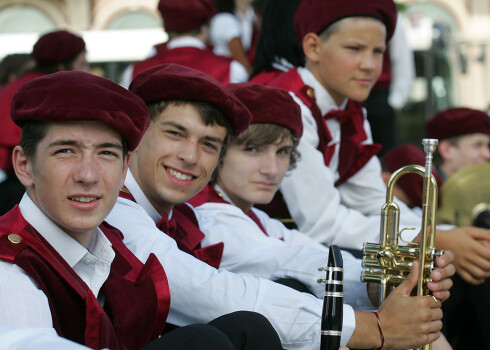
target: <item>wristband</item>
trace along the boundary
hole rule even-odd
[[[380,334],[381,342],[381,346],[375,349],[377,350],[381,350],[383,348],[384,344],[384,336],[382,330],[380,321],[379,316],[377,312],[373,312],[376,317],[378,328]]]

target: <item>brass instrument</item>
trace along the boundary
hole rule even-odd
[[[440,200],[438,212],[438,223],[443,224],[452,224],[458,226],[474,226],[486,228],[490,228],[489,220],[490,212],[490,163],[487,162],[464,167],[453,174],[445,181],[440,190]]]
[[[380,285],[379,298],[379,305],[398,284],[405,280],[409,273],[414,260],[418,258],[420,267],[417,291],[418,296],[430,294],[426,284],[430,281],[430,274],[434,267],[436,257],[442,255],[443,251],[437,252],[435,248],[435,235],[437,200],[437,184],[432,172],[432,155],[438,144],[438,139],[423,139],[422,143],[426,154],[426,161],[425,168],[418,165],[408,165],[399,169],[392,174],[387,185],[386,201],[381,210],[381,220],[380,243],[365,243],[363,251],[363,267],[368,269],[362,272],[361,281],[366,282],[373,282]],[[415,173],[423,176],[422,221],[420,244],[408,243],[404,246],[399,246],[398,242],[403,231],[399,231],[399,206],[393,201],[396,182],[400,177],[409,173]],[[426,344],[423,349],[431,349],[431,344]]]

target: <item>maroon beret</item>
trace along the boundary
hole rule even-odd
[[[416,164],[425,167],[425,159],[426,157],[424,151],[412,144],[405,144],[389,150],[384,156],[384,163],[387,170],[392,173],[402,167],[407,165]],[[401,187],[414,205],[420,207],[422,206],[423,186],[423,177],[418,174],[406,174],[399,178],[396,184]],[[434,168],[432,172],[436,180],[438,188],[443,184],[441,178]]]
[[[300,108],[290,95],[284,90],[272,87],[247,82],[226,85],[241,101],[242,101],[252,114],[252,123],[268,123],[280,125],[292,131],[297,137],[301,137],[303,131],[303,127]]]
[[[217,80],[206,74],[196,70],[176,64],[171,63],[157,66],[144,71],[136,75],[128,89],[141,97],[148,104],[158,101],[165,100],[203,101],[212,103],[229,119],[234,130],[233,134],[236,136],[248,128],[252,117],[250,112],[239,99]]]
[[[446,110],[436,113],[432,119],[427,122],[426,127],[426,135],[430,138],[435,138],[440,140],[461,135],[475,133],[482,133],[490,135],[490,118],[488,114],[482,111],[468,108],[451,108]]]
[[[301,42],[305,35],[312,32],[318,34],[329,25],[337,21],[347,17],[373,17],[379,19],[386,27],[387,36],[386,41],[390,40],[394,32],[397,19],[397,10],[396,6],[392,0],[302,0],[299,4],[294,17],[294,25],[296,33]]]
[[[82,38],[66,31],[59,31],[51,32],[40,37],[33,47],[32,55],[36,62],[42,64],[50,64],[66,62],[73,59],[83,51],[85,50],[85,43]]]
[[[139,97],[108,79],[96,76],[89,73],[78,71],[62,71],[37,78],[22,86],[13,97],[10,110],[11,118],[17,125],[22,126],[24,121],[35,120],[54,122],[90,120],[103,122],[121,134],[128,142],[130,150],[135,149],[149,124],[149,112],[145,104]]]
[[[212,18],[216,12],[216,9],[212,1],[208,0],[159,0],[158,9],[163,19],[164,28],[171,31],[182,32],[198,28]]]

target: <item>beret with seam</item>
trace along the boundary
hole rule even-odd
[[[111,127],[127,140],[131,151],[135,149],[149,124],[149,112],[144,102],[136,95],[108,79],[80,71],[63,71],[42,76],[31,81],[20,87],[13,97],[10,110],[11,118],[17,125],[22,126],[25,121],[34,120],[53,122],[78,121],[99,121]]]

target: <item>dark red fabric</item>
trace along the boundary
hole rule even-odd
[[[216,55],[209,49],[202,49],[195,47],[183,47],[168,49],[166,43],[157,46],[157,54],[143,61],[134,63],[133,74],[133,78],[139,73],[145,70],[162,64],[171,63],[176,63],[200,71],[209,75],[224,84],[228,84],[230,81],[230,67],[232,60],[226,57]]]
[[[224,244],[220,243],[201,248],[201,242],[205,236],[200,230],[198,221],[192,209],[185,204],[175,205],[172,211],[172,217],[169,221],[167,214],[162,215],[161,219],[156,224],[157,228],[175,240],[179,249],[191,255],[213,267],[219,268],[224,248]],[[136,201],[127,188],[125,188],[118,193],[120,197],[136,202]]]
[[[379,152],[381,146],[377,144],[360,144],[368,138],[364,130],[364,117],[362,109],[362,105],[353,101],[348,101],[345,111],[331,111],[330,115],[338,119],[341,124],[341,135],[339,155],[339,179],[336,181],[335,186],[340,186],[358,171],[375,155]],[[314,95],[314,90],[303,82],[297,71],[296,67],[270,81],[269,85],[278,87],[294,93],[311,111],[317,125],[319,139],[318,150],[323,153],[325,165],[328,166],[333,155],[336,145],[328,145],[332,138],[317,104]]]
[[[216,12],[216,8],[211,0],[160,0],[158,4],[158,9],[163,19],[163,26],[168,31],[182,32],[196,29],[205,24],[213,17]]]
[[[105,305],[103,310],[92,292],[84,282],[49,243],[23,218],[17,205],[8,213],[0,218],[0,259],[17,265],[22,268],[46,295],[50,306],[54,327],[58,335],[94,349],[105,348],[127,350],[137,349],[157,338],[163,329],[170,305],[170,294],[165,273],[157,258],[152,253],[144,265],[129,251],[121,241],[122,235],[118,230],[104,223],[99,227],[110,241],[116,254],[115,259],[112,264],[109,277],[102,287],[101,291],[105,297]],[[22,243],[12,244],[8,239],[10,233],[17,233],[22,239]]]
[[[468,108],[458,107],[444,110],[435,114],[433,118],[428,121],[426,125],[426,133],[427,137],[441,140],[457,136],[473,133],[482,133],[490,135],[490,117],[486,112]]]
[[[384,162],[387,170],[392,173],[402,167],[407,165],[416,164],[425,167],[426,157],[424,152],[416,146],[412,144],[405,144],[389,150],[384,156]],[[412,174],[410,173],[403,176],[397,180],[397,185],[401,187],[410,200],[412,206],[422,207],[423,191],[423,177],[418,174]],[[442,185],[442,180],[436,169],[433,168],[432,173],[435,177],[438,188]]]
[[[238,135],[243,131],[248,128],[251,120],[251,114],[241,101],[216,79],[202,71],[184,65],[173,63],[167,63],[154,66],[142,71],[135,76],[129,88],[129,90],[135,93],[143,99],[147,104],[158,101],[165,100],[205,101],[214,104],[230,121],[234,130],[234,135]],[[213,67],[213,58],[208,60],[211,56],[207,55],[205,50],[190,48],[183,48],[187,51],[191,50],[197,50],[202,52],[202,57],[196,53],[193,60],[197,61],[202,68],[207,64]],[[161,56],[162,60],[166,60],[166,55]],[[172,49],[167,52],[172,52],[180,49]]]
[[[29,72],[12,82],[0,88],[0,164],[0,168],[8,172],[10,172],[12,168],[11,154],[14,147],[19,143],[21,136],[21,128],[13,122],[10,116],[10,109],[12,98],[21,86],[30,81],[43,75],[42,73],[34,72]]]
[[[73,59],[85,50],[85,43],[82,37],[63,30],[51,32],[40,37],[33,47],[32,55],[35,61],[39,64],[49,64],[62,63]]]
[[[309,33],[314,33],[318,34],[329,25],[337,21],[347,17],[361,16],[373,17],[378,19],[385,24],[387,34],[386,41],[388,42],[393,35],[397,19],[397,9],[393,0],[351,0],[339,2],[338,0],[302,0],[299,4],[294,17],[294,24],[295,30],[301,42],[305,35]]]
[[[10,114],[13,121],[20,126],[27,120],[37,120],[55,122],[87,120],[99,121],[108,125],[124,137],[128,142],[130,150],[135,149],[149,124],[149,112],[144,102],[136,95],[108,79],[80,71],[61,71],[56,73],[42,76],[32,80],[18,89],[12,99]]]
[[[257,123],[266,123],[275,124],[286,128],[292,131],[297,137],[301,137],[303,130],[300,107],[292,98],[286,90],[269,86],[245,82],[243,83],[229,84],[228,87],[240,100],[248,108],[252,115],[252,124]]]
[[[232,205],[221,196],[216,190],[213,185],[209,184],[196,195],[187,202],[196,207],[208,202],[217,203],[224,203]],[[255,222],[266,236],[268,235],[260,220],[252,210],[250,210],[245,214],[248,216]]]
[[[252,83],[267,85],[270,81],[274,79],[278,76],[284,72],[277,69],[275,69],[271,71],[262,71],[253,77],[249,80]]]

